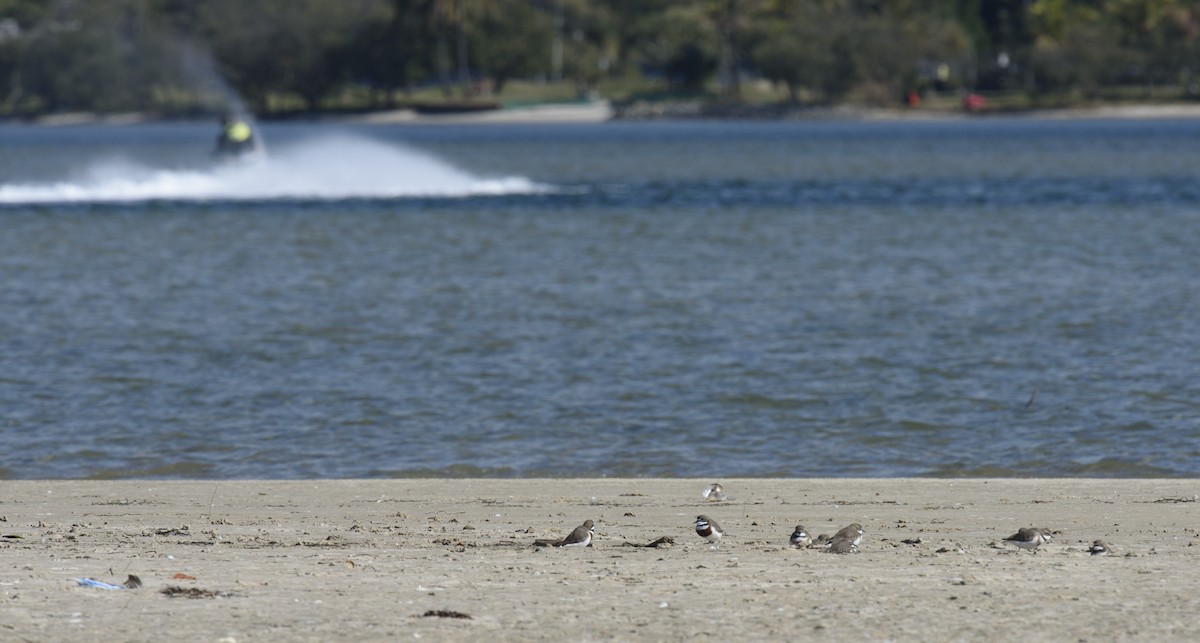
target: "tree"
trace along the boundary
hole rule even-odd
[[[294,92],[303,98],[308,108],[314,110],[346,79],[351,68],[349,50],[370,32],[371,26],[388,15],[385,0],[218,0],[209,0],[199,9],[203,29],[224,72],[241,95],[249,97],[261,112],[269,111],[267,99],[273,92]]]
[[[155,88],[169,81],[171,69],[164,61],[170,43],[155,26],[145,2],[138,0],[110,0],[102,3],[62,4],[57,12],[45,15],[23,40],[19,57],[20,91],[47,111],[80,110],[110,111],[143,109],[154,104]]]
[[[362,35],[346,53],[347,71],[351,78],[366,85],[371,91],[372,105],[378,106],[382,94],[382,102],[390,106],[394,105],[396,91],[409,89],[414,80],[430,72],[424,52],[432,49],[432,40],[418,4],[407,0],[391,0],[389,10],[381,12],[378,17],[363,26]]]
[[[1042,39],[1035,46],[1030,63],[1036,80],[1035,94],[1043,96],[1052,92],[1064,92],[1075,88],[1088,97],[1095,97],[1102,85],[1118,83],[1122,71],[1137,63],[1138,54],[1120,47],[1117,41],[1120,37],[1119,29],[1099,21],[1068,24],[1065,28],[1060,42]]]
[[[702,90],[706,81],[711,77],[717,66],[719,39],[713,24],[702,8],[690,3],[680,3],[669,7],[660,14],[647,19],[643,27],[648,31],[646,40],[641,43],[641,53],[649,70],[665,78],[669,87],[691,91]]]
[[[474,31],[471,47],[477,67],[492,80],[494,92],[500,93],[509,79],[516,77],[528,77],[549,72],[550,57],[546,54],[551,51],[554,26],[550,15],[537,11],[525,0],[498,0],[496,10],[485,14]]]
[[[841,99],[858,79],[852,54],[851,35],[845,27],[848,23],[845,17],[808,5],[804,9],[781,18],[769,19],[751,56],[753,62],[766,79],[786,86],[790,102],[799,102],[801,90],[806,90],[819,101],[831,102]]]
[[[878,15],[867,17],[856,27],[855,49],[858,67],[870,100],[887,104],[898,102],[907,91],[918,88],[921,80],[919,70],[922,62],[939,63],[949,60],[956,61],[969,51],[968,39],[960,26],[950,21],[921,15],[906,19],[902,16],[886,11]]]

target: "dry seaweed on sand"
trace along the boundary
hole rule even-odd
[[[451,610],[428,610],[421,616],[426,617],[450,618],[461,619],[473,619],[469,614]]]
[[[170,598],[181,597],[194,599],[228,597],[234,596],[232,592],[210,590],[199,588],[185,588],[178,586],[166,586],[159,592]]]
[[[645,544],[633,543],[626,541],[623,546],[631,547],[650,548],[657,548],[666,546],[670,546],[674,544],[674,539],[669,536],[664,536]]]

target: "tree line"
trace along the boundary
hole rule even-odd
[[[386,108],[411,102],[415,92],[433,88],[444,101],[497,99],[512,80],[564,84],[582,96],[621,82],[662,91],[736,102],[745,99],[747,83],[771,83],[791,103],[828,104],[851,100],[891,105],[914,92],[1008,90],[1033,97],[1095,97],[1115,88],[1168,88],[1182,98],[1200,94],[1200,0],[0,0],[0,114],[32,114],[68,111],[205,111],[241,98],[262,115],[290,109]]]

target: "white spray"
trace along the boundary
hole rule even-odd
[[[0,184],[0,203],[95,202],[124,202],[152,200],[208,201],[221,200],[334,199],[429,197],[458,197],[546,192],[548,188],[522,177],[480,177],[423,152],[403,145],[381,142],[345,134],[331,134],[276,147],[270,156],[247,162],[227,163],[204,169],[163,169],[116,158],[94,163],[80,174],[67,179],[25,184]]]
[[[253,115],[247,108],[242,98],[218,70],[212,54],[191,42],[181,40],[178,44],[180,70],[202,91],[206,91],[218,95],[222,102],[221,108],[224,113],[250,125],[254,133],[254,156],[264,156],[266,152],[265,142],[260,130],[254,121]]]

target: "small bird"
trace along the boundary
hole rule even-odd
[[[832,538],[829,534],[819,534],[814,540],[811,547],[816,548],[827,548]]]
[[[593,521],[589,519],[575,529],[563,539],[539,539],[534,542],[534,546],[573,547],[589,547],[594,533],[594,525]]]
[[[722,500],[726,498],[722,485],[718,483],[713,483],[704,490],[702,494],[705,499],[711,502]]]
[[[1004,541],[1021,549],[1025,549],[1035,553],[1038,547],[1052,539],[1048,529],[1032,528],[1020,528],[1018,532],[1009,537],[1004,539]]]
[[[591,540],[594,534],[594,525],[593,521],[589,519],[575,529],[567,536],[553,546],[568,547],[585,547],[590,546]]]
[[[856,553],[858,548],[854,541],[848,538],[837,536],[830,540],[825,552],[836,554],[845,554]]]
[[[1089,552],[1094,556],[1101,556],[1109,554],[1111,550],[1110,546],[1102,540],[1095,540],[1089,548]]]
[[[717,522],[704,515],[700,515],[696,517],[695,527],[696,533],[703,538],[704,538],[716,548],[724,534],[722,529]]]
[[[794,530],[789,539],[790,546],[796,548],[803,548],[811,546],[812,542],[812,539],[802,525],[797,525]]]
[[[858,523],[853,523],[838,531],[832,538],[831,541],[840,538],[848,540],[856,547],[860,544],[864,533],[862,526]]]

